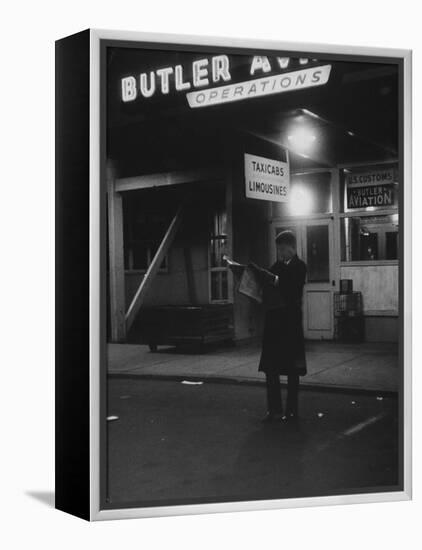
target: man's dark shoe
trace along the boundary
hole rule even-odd
[[[283,417],[283,421],[288,422],[293,422],[298,420],[298,415],[297,411],[286,411],[286,413]]]
[[[265,416],[262,418],[261,422],[264,423],[270,423],[274,422],[281,421],[283,415],[280,413],[275,414],[268,412],[267,412]]]

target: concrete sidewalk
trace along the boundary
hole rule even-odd
[[[139,376],[172,378],[176,379],[203,380],[207,379],[255,383],[264,382],[264,374],[257,372],[261,348],[257,345],[239,345],[235,347],[212,349],[202,354],[179,350],[169,347],[158,348],[158,352],[152,353],[147,346],[123,344],[108,344],[108,373],[112,376]],[[341,344],[337,342],[319,341],[307,341],[306,348],[308,374],[300,380],[303,385],[320,388],[383,392],[397,392],[399,383],[398,352],[397,345],[386,343]]]

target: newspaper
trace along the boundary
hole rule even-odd
[[[232,260],[226,256],[223,257],[229,267],[233,272],[235,276],[239,279],[238,291],[259,303],[263,303],[263,289],[254,270],[246,265],[245,264],[241,264]]]
[[[263,290],[261,285],[257,278],[256,274],[250,267],[246,267],[242,275],[238,289],[239,292],[249,297],[259,303],[263,303]]]

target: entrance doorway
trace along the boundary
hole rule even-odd
[[[273,248],[273,260],[277,260],[277,253],[275,243],[275,235],[284,230],[290,230],[296,235],[298,256],[307,264],[307,280],[304,288],[303,313],[304,334],[306,339],[332,339],[334,334],[333,295],[335,288],[333,232],[333,219],[319,219],[295,221],[285,223],[281,222],[274,222],[272,238]]]

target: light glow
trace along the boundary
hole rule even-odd
[[[294,184],[291,189],[289,201],[289,206],[288,206],[290,215],[297,216],[303,216],[309,214],[313,211],[314,203],[313,197],[309,189],[302,184]]]
[[[288,140],[291,146],[293,151],[299,154],[303,155],[310,152],[313,148],[316,140],[316,136],[310,128],[300,125],[302,126],[295,127],[288,136]]]
[[[319,115],[307,109],[304,108],[300,110],[305,114],[311,117],[316,119],[320,119]]]

